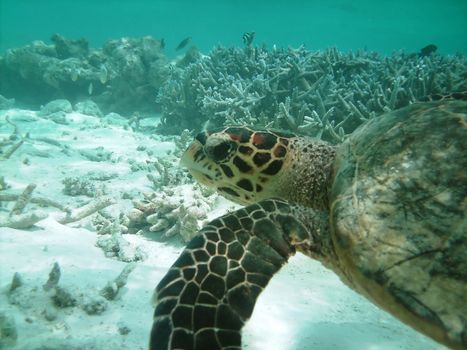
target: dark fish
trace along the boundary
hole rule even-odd
[[[242,38],[245,45],[250,46],[251,46],[255,37],[255,32],[248,32],[244,33]]]
[[[165,40],[163,37],[160,41],[160,48],[163,49],[165,48]]]
[[[435,52],[436,52],[437,48],[437,46],[433,44],[431,44],[424,47],[420,50],[419,57],[425,57],[430,55]]]
[[[186,37],[188,38],[183,39],[178,45],[176,48],[176,52],[177,51],[184,48],[185,47],[191,42],[191,37]]]

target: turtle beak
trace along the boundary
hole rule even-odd
[[[203,152],[201,143],[199,141],[195,140],[196,141],[192,142],[182,155],[180,161],[180,166],[188,169],[189,170],[194,166],[195,160],[195,155],[197,155]]]
[[[180,160],[180,166],[187,168],[189,171],[194,165],[196,163],[203,159],[205,155],[203,148],[206,142],[207,134],[204,130],[196,136],[194,140],[183,154]]]

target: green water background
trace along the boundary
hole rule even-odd
[[[243,32],[256,31],[256,44],[266,43],[270,47],[275,44],[280,47],[304,45],[312,50],[335,46],[341,50],[369,49],[386,54],[401,49],[412,53],[429,44],[436,44],[442,54],[467,53],[467,0],[354,0],[314,1],[218,0],[201,1],[191,0],[136,0],[132,1],[112,0],[0,0],[0,54],[7,49],[24,45],[36,39],[48,42],[54,32],[70,38],[86,37],[93,47],[99,47],[108,39],[130,36],[137,37],[148,35],[158,38],[164,38],[167,44],[166,51],[169,56],[175,56],[175,46],[185,37],[191,36],[195,45],[205,53],[215,45],[241,46]]]

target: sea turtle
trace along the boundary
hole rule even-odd
[[[247,206],[210,222],[195,236],[158,285],[154,295],[156,306],[150,344],[151,350],[172,349],[241,349],[241,328],[251,315],[257,298],[272,277],[296,251],[318,260],[336,273],[345,283],[380,307],[414,328],[453,349],[467,349],[467,215],[467,94],[461,92],[455,99],[427,100],[374,118],[362,125],[342,144],[335,146],[316,140],[276,131],[256,131],[247,127],[228,127],[221,131],[200,133],[182,157],[182,163],[200,183],[214,188],[227,198]]]

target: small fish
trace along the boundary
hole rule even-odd
[[[247,32],[243,34],[242,38],[245,45],[250,46],[251,46],[255,37],[255,32]]]
[[[71,72],[71,80],[74,82],[76,82],[78,78],[79,75],[78,70],[74,69]]]
[[[163,37],[160,41],[160,48],[163,49],[164,49],[166,44],[165,45],[165,40]]]
[[[99,73],[99,78],[100,82],[104,85],[108,80],[108,72],[105,66],[103,65],[101,65]]]
[[[175,50],[177,51],[184,48],[185,47],[191,42],[191,37],[186,37],[188,38],[183,39],[178,45]]]
[[[435,52],[436,52],[437,48],[437,46],[433,44],[431,44],[424,47],[420,50],[419,57],[425,57],[430,55]]]
[[[88,87],[88,94],[91,95],[92,95],[93,91],[93,83],[91,82]]]

